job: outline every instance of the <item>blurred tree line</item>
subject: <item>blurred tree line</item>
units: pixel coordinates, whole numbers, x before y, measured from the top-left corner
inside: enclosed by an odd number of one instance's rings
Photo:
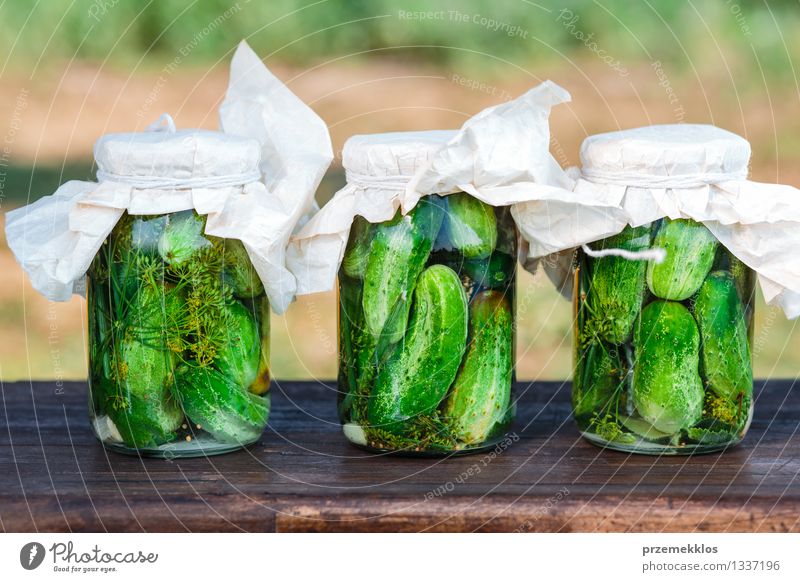
[[[81,58],[127,65],[140,62],[160,66],[181,54],[181,63],[202,65],[223,59],[243,37],[263,56],[303,65],[341,56],[411,60],[435,65],[462,64],[491,68],[503,60],[528,65],[585,51],[591,42],[614,58],[630,62],[659,60],[688,66],[712,54],[732,56],[734,65],[763,69],[767,75],[792,76],[790,62],[800,54],[796,32],[800,29],[800,6],[796,0],[568,0],[556,2],[549,0],[196,0],[189,2],[166,0],[8,0],[0,6],[0,46],[12,65],[21,68],[36,63],[55,63],[62,59]]]

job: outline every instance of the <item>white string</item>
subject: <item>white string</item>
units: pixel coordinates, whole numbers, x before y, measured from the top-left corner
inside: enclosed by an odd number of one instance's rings
[[[98,182],[109,182],[121,184],[140,189],[164,189],[174,190],[196,188],[213,188],[234,187],[258,181],[262,178],[258,169],[254,169],[247,172],[214,176],[203,176],[182,178],[155,176],[124,175],[98,170],[97,175]],[[156,121],[147,126],[145,131],[173,133],[177,132],[175,122],[169,113],[162,113]]]
[[[614,248],[597,250],[593,250],[585,244],[580,246],[587,255],[594,258],[598,258],[610,256],[614,256],[623,258],[627,260],[640,261],[652,261],[658,264],[663,262],[666,257],[666,250],[659,247],[655,247],[638,251],[631,251],[619,248]]]
[[[611,172],[584,167],[581,171],[581,177],[590,182],[640,188],[687,189],[729,181],[747,180],[747,167],[741,168],[733,172],[706,172],[675,175],[657,175],[641,173],[630,171],[611,171]]]
[[[98,182],[110,182],[123,184],[140,189],[172,189],[209,188],[236,187],[261,180],[260,172],[255,169],[244,173],[213,176],[202,176],[186,178],[178,178],[155,176],[136,176],[116,174],[98,170],[97,175]]]
[[[413,176],[394,175],[384,176],[376,176],[367,174],[363,174],[346,170],[346,180],[348,184],[361,188],[378,188],[388,190],[404,191]]]
[[[152,132],[161,132],[165,131],[169,133],[176,133],[177,129],[174,121],[170,114],[166,113],[162,113],[157,120],[146,127],[145,131]]]

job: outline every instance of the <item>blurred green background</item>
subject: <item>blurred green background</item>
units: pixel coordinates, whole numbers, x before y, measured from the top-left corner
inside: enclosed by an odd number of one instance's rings
[[[798,64],[800,55],[800,5],[796,0],[682,1],[678,0],[533,2],[528,0],[390,1],[299,0],[170,2],[115,0],[36,2],[8,0],[0,5],[0,209],[5,211],[50,193],[66,179],[92,179],[91,146],[105,132],[139,130],[168,110],[181,126],[216,127],[216,111],[226,87],[228,61],[239,40],[245,38],[276,73],[329,123],[336,151],[354,133],[456,127],[482,108],[517,95],[548,77],[568,89],[575,100],[552,113],[553,153],[564,166],[578,164],[578,145],[587,134],[652,123],[699,122],[716,124],[746,136],[753,146],[752,179],[800,185],[800,132]],[[37,378],[79,378],[85,376],[85,312],[82,298],[56,305],[36,295],[0,239],[0,379]],[[561,379],[570,376],[571,310],[543,276],[521,275],[517,375],[523,379]],[[276,378],[332,378],[335,373],[335,297],[331,292],[300,299],[285,316],[273,318],[273,367]],[[755,364],[758,376],[796,376],[800,365],[800,335],[778,310],[761,304],[757,310]],[[321,204],[343,183],[338,157],[317,196]]]
[[[584,42],[566,26],[563,9],[579,17],[576,28],[591,34],[613,54],[628,61],[656,56],[663,62],[691,69],[692,61],[714,59],[718,49],[733,57],[744,39],[753,46],[766,74],[777,79],[792,80],[793,74],[788,56],[797,56],[797,46],[790,46],[800,26],[800,12],[796,0],[720,0],[715,2],[668,0],[633,2],[626,0],[568,0],[564,2],[516,0],[303,0],[170,2],[117,0],[77,0],[66,2],[7,2],[3,3],[0,43],[5,54],[14,51],[17,65],[68,56],[106,62],[126,67],[143,62],[158,68],[171,59],[199,35],[203,37],[183,60],[186,65],[204,66],[223,57],[244,37],[256,51],[296,65],[307,66],[329,58],[355,54],[362,59],[388,57],[405,63],[498,68],[497,59],[529,64],[552,60],[580,49]],[[503,28],[484,25],[484,19],[511,25]],[[745,62],[733,62],[737,68],[751,64],[750,55],[743,55]],[[400,13],[428,13],[428,17],[407,16]],[[517,38],[531,42],[503,42]]]

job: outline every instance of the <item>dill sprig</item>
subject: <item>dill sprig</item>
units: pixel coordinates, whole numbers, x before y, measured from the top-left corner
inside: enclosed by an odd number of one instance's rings
[[[596,413],[589,422],[589,427],[601,438],[608,442],[631,443],[636,442],[636,436],[626,430],[619,424],[614,415],[610,414],[606,414]]]
[[[743,394],[739,394],[734,400],[717,395],[711,391],[707,390],[705,396],[703,408],[703,418],[722,422],[728,425],[741,429],[747,421],[750,405],[750,399]]]
[[[376,427],[364,426],[368,445],[373,448],[405,452],[421,452],[434,450],[441,451],[452,451],[459,448],[459,442],[453,430],[437,410],[430,414],[420,415],[405,422],[402,434],[396,434]]]
[[[227,338],[230,320],[226,307],[233,299],[231,288],[223,284],[221,276],[223,261],[220,242],[216,240],[212,246],[199,249],[192,258],[176,266],[167,267],[168,274],[178,279],[177,290],[185,292],[185,315],[175,322],[177,333],[172,335],[169,342],[174,350],[186,350],[195,364],[204,367],[212,364]]]

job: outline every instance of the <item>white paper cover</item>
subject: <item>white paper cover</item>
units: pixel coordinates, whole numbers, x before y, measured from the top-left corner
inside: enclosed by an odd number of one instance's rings
[[[281,314],[293,298],[296,288],[295,278],[285,265],[285,247],[294,228],[312,203],[315,190],[332,159],[332,147],[325,123],[271,74],[246,43],[242,41],[232,60],[230,84],[219,114],[223,132],[199,130],[176,130],[167,115],[168,126],[141,133],[112,134],[101,137],[94,147],[98,169],[98,182],[71,181],[63,185],[52,195],[6,214],[6,233],[9,247],[30,278],[35,289],[52,300],[65,301],[81,289],[81,282],[93,258],[123,213],[150,215],[192,209],[207,216],[206,231],[208,235],[241,240],[263,282],[273,309]]]
[[[713,126],[681,124],[652,126],[592,136],[586,139],[581,148],[581,175],[572,188],[545,199],[518,204],[511,209],[522,235],[529,243],[529,259],[533,260],[561,252],[562,263],[551,263],[550,275],[554,280],[566,273],[565,265],[575,248],[620,232],[626,225],[640,226],[661,218],[689,218],[703,223],[729,251],[755,271],[767,302],[781,306],[788,317],[793,318],[800,314],[800,190],[789,186],[753,182],[746,179],[750,153],[749,143],[739,136]]]
[[[457,131],[408,132],[353,136],[346,142],[343,154],[343,163],[347,176],[347,184],[291,239],[287,254],[287,263],[298,280],[298,295],[326,291],[333,287],[354,218],[359,215],[374,223],[390,220],[399,208],[408,213],[423,196],[464,191],[493,206],[504,206],[540,198],[571,185],[550,153],[549,113],[553,106],[571,100],[568,92],[548,80],[514,100],[488,108],[471,118]]]

